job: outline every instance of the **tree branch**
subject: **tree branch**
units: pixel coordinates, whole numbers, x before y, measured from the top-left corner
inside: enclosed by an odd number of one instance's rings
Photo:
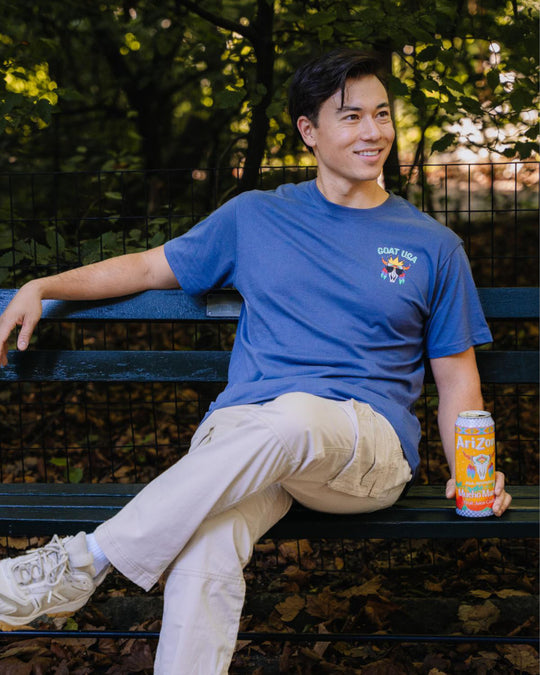
[[[257,41],[257,35],[251,26],[245,26],[240,23],[225,18],[206,10],[196,3],[191,0],[176,0],[177,7],[183,7],[209,22],[224,29],[241,34],[252,42]]]

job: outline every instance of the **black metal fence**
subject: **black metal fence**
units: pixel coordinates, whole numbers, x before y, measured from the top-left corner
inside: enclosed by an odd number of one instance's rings
[[[26,280],[124,252],[143,250],[184,232],[235,191],[240,170],[138,171],[35,174],[0,174],[0,286],[16,287]],[[7,384],[0,393],[0,481],[25,481],[147,481],[170,465],[185,451],[199,419],[219,390],[215,386],[67,384]],[[404,190],[411,201],[454,230],[464,239],[478,286],[524,286],[537,284],[538,256],[538,163],[501,164],[404,166],[402,172]],[[69,324],[58,330],[42,325],[37,338],[41,348],[69,347],[135,349],[160,346],[166,349],[230,349],[234,335],[234,325],[214,327],[127,324],[103,327]],[[485,387],[486,406],[496,415],[498,459],[511,482],[537,482],[538,439],[538,387],[527,385]],[[446,470],[436,424],[437,391],[427,385],[417,410],[422,422],[422,481],[443,483]],[[539,328],[531,322],[501,322],[493,326],[496,349],[537,349]],[[306,180],[315,176],[314,167],[261,168],[259,185],[266,190],[286,181]]]
[[[0,285],[16,286],[29,277],[93,261],[112,254],[144,249],[183,233],[236,191],[241,170],[186,169],[163,171],[133,171],[58,173],[0,173]],[[456,231],[465,241],[478,285],[535,285],[537,270],[538,162],[519,163],[401,166],[402,192],[416,205]],[[315,177],[315,167],[265,167],[260,170],[260,188],[270,189],[284,182],[296,182]]]

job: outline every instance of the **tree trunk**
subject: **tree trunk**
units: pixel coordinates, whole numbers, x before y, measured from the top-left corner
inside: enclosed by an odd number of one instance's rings
[[[274,66],[274,44],[273,39],[274,1],[258,0],[258,7],[257,16],[253,26],[257,36],[253,43],[257,62],[256,67],[256,85],[264,85],[265,91],[260,101],[253,106],[251,126],[248,135],[248,144],[243,172],[239,185],[240,192],[255,188],[258,181],[259,171],[266,147],[266,141],[269,128],[269,121],[266,111],[272,100],[273,94]]]

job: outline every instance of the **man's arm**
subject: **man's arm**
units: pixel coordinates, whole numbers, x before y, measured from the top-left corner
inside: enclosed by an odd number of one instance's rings
[[[430,363],[439,395],[438,424],[444,451],[448,462],[451,477],[446,486],[446,496],[450,499],[455,498],[455,423],[459,413],[465,410],[483,410],[483,403],[480,379],[477,368],[474,350],[472,347],[464,352],[446,357],[431,359]],[[493,507],[494,514],[500,516],[510,505],[511,497],[504,489],[504,473],[497,471],[496,476],[495,493],[496,497]]]
[[[163,246],[144,252],[124,255],[64,272],[60,274],[33,280],[22,286],[0,317],[0,366],[7,365],[7,345],[10,334],[16,326],[21,326],[16,346],[23,351],[28,345],[33,331],[41,316],[41,300],[46,299],[71,300],[95,300],[126,295],[150,289],[178,288],[178,283],[165,257]]]

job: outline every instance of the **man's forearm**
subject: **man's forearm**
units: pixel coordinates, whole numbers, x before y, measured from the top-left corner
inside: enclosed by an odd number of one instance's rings
[[[461,391],[457,390],[454,392],[449,392],[440,399],[438,411],[438,424],[444,452],[448,463],[451,478],[455,478],[455,423],[459,413],[465,410],[472,410],[483,409],[483,400],[480,392],[473,392],[469,390]]]
[[[167,261],[162,247],[143,252],[116,257],[108,260],[29,282],[22,287],[8,305],[0,317],[0,368],[8,364],[8,341],[12,332],[16,326],[20,326],[17,346],[21,351],[27,348],[35,327],[40,319],[42,311],[42,300],[47,299],[70,300],[96,300],[121,296],[151,289],[162,289],[178,287],[178,283]]]
[[[472,347],[463,353],[432,360],[431,364],[439,396],[438,423],[440,435],[452,478],[455,476],[455,422],[460,412],[473,409],[482,409],[483,403],[480,379],[478,373],[474,351]]]
[[[157,250],[124,255],[32,281],[28,284],[41,299],[78,300],[93,300],[126,295],[153,288],[169,288],[178,286],[165,259],[162,266],[159,259],[163,254],[161,250]]]

